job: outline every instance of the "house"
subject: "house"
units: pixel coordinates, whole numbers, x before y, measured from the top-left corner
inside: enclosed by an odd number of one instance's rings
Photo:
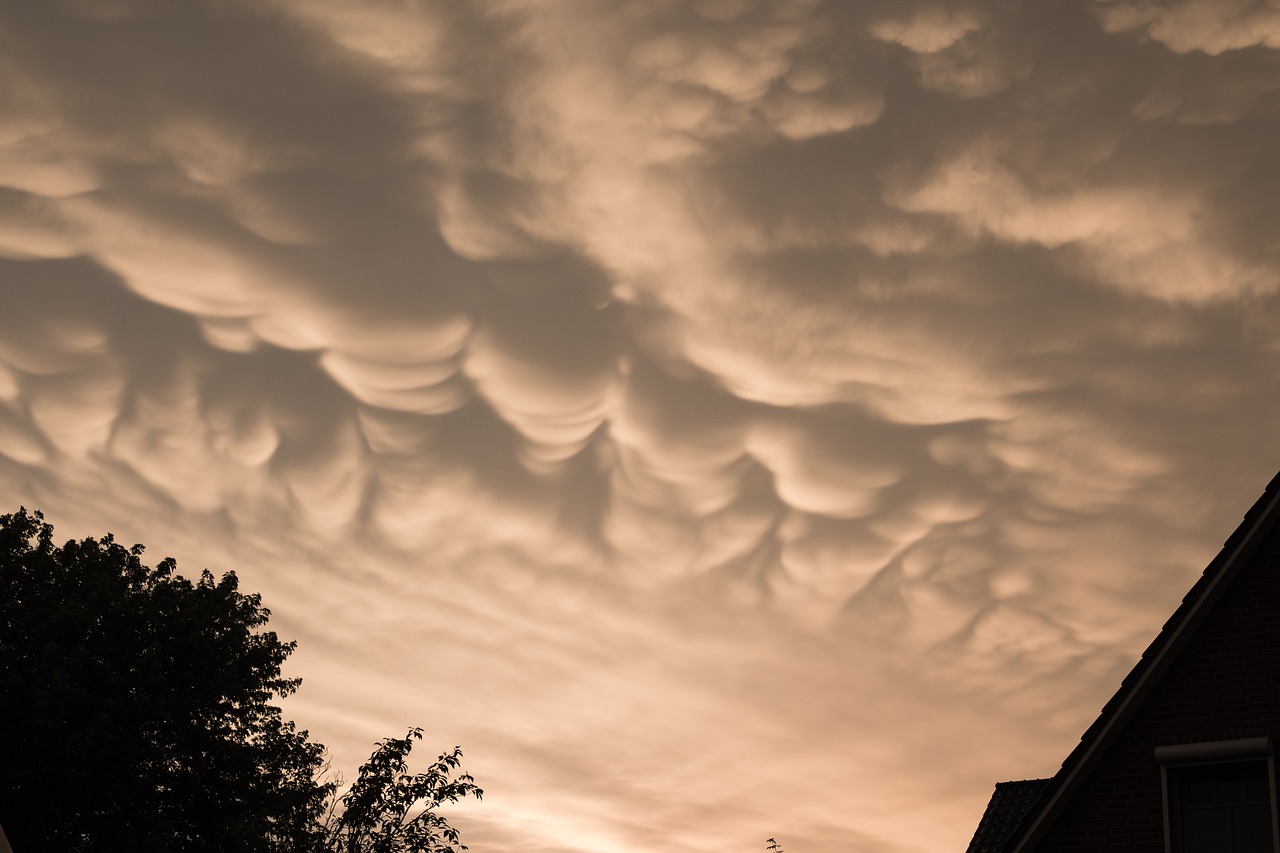
[[[1280,853],[1275,756],[1280,736],[1280,477],[1278,473],[1189,593],[1052,778],[998,783],[968,849],[969,853],[1030,853],[1034,851],[1128,851],[1158,853],[1254,853]]]

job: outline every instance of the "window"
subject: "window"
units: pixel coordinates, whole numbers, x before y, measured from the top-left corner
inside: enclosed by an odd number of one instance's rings
[[[1278,853],[1272,763],[1269,738],[1184,745],[1158,748],[1155,755],[1162,765],[1165,798],[1166,850],[1170,853]]]
[[[1268,761],[1253,760],[1169,768],[1166,777],[1171,836],[1171,850],[1175,853],[1274,853]]]

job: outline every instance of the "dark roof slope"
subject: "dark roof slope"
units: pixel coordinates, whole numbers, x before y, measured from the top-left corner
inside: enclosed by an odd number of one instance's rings
[[[1003,843],[1037,802],[1052,779],[1034,779],[1032,780],[1010,781],[997,783],[968,848],[966,853],[997,853]]]
[[[1130,719],[1212,608],[1245,563],[1257,544],[1280,518],[1280,476],[1279,472],[1268,484],[1264,492],[1246,514],[1242,523],[1230,536],[1133,668],[1123,680],[1118,691],[1104,706],[1098,718],[1083,734],[1080,742],[1064,760],[1060,770],[1050,779],[1037,803],[1025,814],[1017,827],[996,850],[1012,853],[1029,849],[1047,829],[1124,724]]]

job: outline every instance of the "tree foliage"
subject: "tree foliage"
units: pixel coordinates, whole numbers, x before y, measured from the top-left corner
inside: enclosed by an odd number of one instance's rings
[[[54,546],[52,526],[24,510],[0,517],[0,732],[0,821],[18,850],[291,850],[311,831],[331,789],[315,781],[324,749],[283,717],[272,701],[295,690],[299,681],[281,676],[281,666],[295,646],[262,629],[270,615],[258,596],[240,593],[234,572],[216,579],[206,569],[195,583],[177,574],[171,558],[150,569],[141,562],[142,546],[125,549],[109,536]]]
[[[454,803],[468,796],[481,798],[483,793],[469,774],[454,775],[460,766],[461,747],[443,754],[425,771],[409,775],[406,758],[415,742],[422,740],[422,729],[414,727],[401,739],[384,739],[361,769],[358,777],[341,800],[341,811],[326,821],[324,848],[339,853],[449,853],[469,849],[460,842],[459,832],[434,810],[445,802]]]
[[[263,629],[270,615],[258,595],[241,593],[234,572],[217,579],[206,569],[195,583],[177,574],[171,558],[150,569],[141,562],[142,545],[126,549],[109,536],[54,545],[52,528],[39,512],[0,515],[0,822],[16,850],[83,851],[275,851],[295,853],[443,853],[464,849],[458,834],[435,810],[440,804],[483,794],[469,774],[457,775],[462,751],[444,753],[423,773],[409,774],[406,759],[421,730],[381,742],[346,794],[339,798],[337,783],[320,781],[324,749],[282,716],[274,701],[295,691],[301,680],[283,678],[280,668],[296,646]]]

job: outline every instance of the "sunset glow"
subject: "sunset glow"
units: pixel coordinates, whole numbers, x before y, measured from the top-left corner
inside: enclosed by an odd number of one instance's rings
[[[192,575],[231,570],[272,609],[271,628],[300,644],[286,671],[304,682],[285,707],[348,775],[380,739],[422,725],[429,750],[459,745],[486,797],[447,812],[476,853],[758,853],[773,836],[791,853],[963,851],[996,780],[1051,775],[1280,463],[1280,5],[1219,0],[1064,0],[1044,3],[803,0],[45,0],[7,5],[0,20],[0,512],[40,508],[63,538],[111,533]]]

